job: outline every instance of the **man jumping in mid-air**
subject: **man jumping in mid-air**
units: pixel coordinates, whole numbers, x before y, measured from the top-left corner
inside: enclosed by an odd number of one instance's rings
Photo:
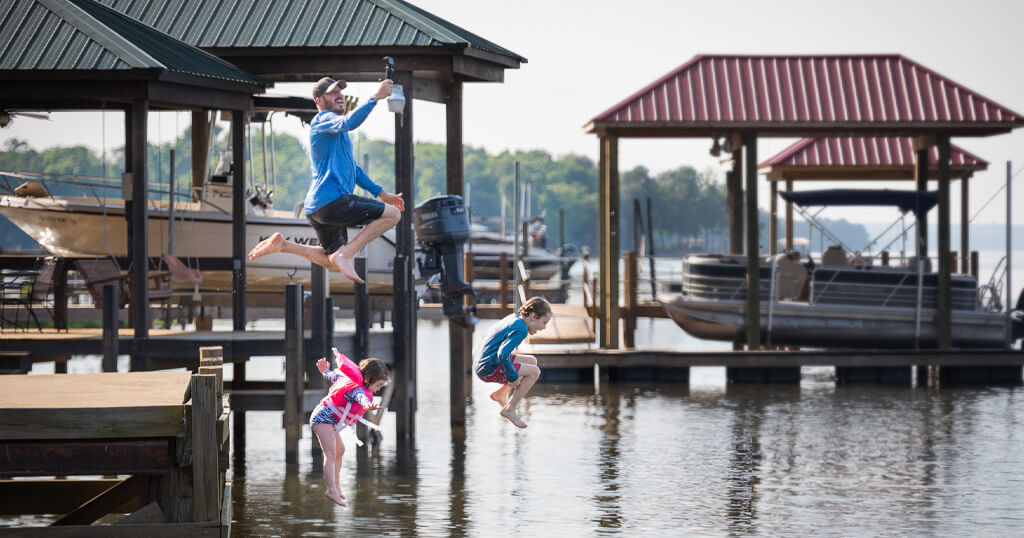
[[[304,202],[304,212],[319,238],[320,247],[299,244],[285,239],[280,233],[275,233],[255,246],[248,254],[250,260],[272,253],[283,252],[294,254],[334,271],[339,271],[354,282],[363,283],[355,271],[353,261],[355,254],[368,243],[396,225],[405,207],[401,193],[391,194],[372,181],[356,163],[350,138],[348,132],[360,126],[379,100],[391,95],[393,84],[392,80],[384,80],[367,102],[347,116],[343,116],[346,106],[342,91],[346,86],[345,81],[324,77],[315,84],[312,94],[320,112],[311,120],[310,148],[313,178]],[[353,191],[356,184],[376,196],[379,200],[354,195]],[[347,235],[347,227],[366,225],[349,243]]]

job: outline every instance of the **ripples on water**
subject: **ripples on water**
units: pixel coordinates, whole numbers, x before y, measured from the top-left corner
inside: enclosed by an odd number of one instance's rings
[[[1019,418],[1019,388],[980,388],[935,390],[873,386],[835,387],[829,369],[806,370],[801,386],[725,386],[723,369],[692,369],[691,384],[548,384],[536,386],[521,410],[530,427],[522,432],[500,419],[488,394],[492,387],[474,381],[465,435],[452,434],[448,425],[447,328],[420,324],[418,436],[413,447],[397,444],[392,433],[364,459],[359,459],[347,431],[342,486],[350,506],[338,508],[324,498],[321,473],[313,464],[306,426],[298,472],[285,472],[280,412],[249,412],[244,453],[235,439],[233,464],[235,535],[329,536],[343,534],[445,536],[555,533],[560,536],[621,535],[1012,535],[1024,532],[1024,512],[1019,507],[1024,457],[1019,447],[1024,429]],[[425,349],[446,350],[433,357]]]

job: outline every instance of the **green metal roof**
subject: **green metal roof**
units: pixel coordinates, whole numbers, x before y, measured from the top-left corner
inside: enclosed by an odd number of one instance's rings
[[[204,48],[259,47],[282,47],[393,46],[475,48],[508,57],[523,64],[526,59],[475,34],[402,0],[100,0],[105,4],[187,43]]]
[[[168,71],[263,86],[269,83],[208,53],[181,41],[93,0],[3,0],[14,4],[0,15],[0,70],[27,71],[56,70],[139,70]]]

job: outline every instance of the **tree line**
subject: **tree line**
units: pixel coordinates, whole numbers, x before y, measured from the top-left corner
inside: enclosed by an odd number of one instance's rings
[[[506,215],[512,215],[514,194],[514,163],[519,162],[521,185],[529,185],[531,214],[543,217],[555,247],[560,236],[559,213],[564,212],[566,242],[593,248],[597,247],[598,221],[597,163],[591,158],[576,154],[554,156],[545,150],[509,151],[493,154],[478,147],[464,146],[464,174],[468,204],[474,216],[500,216],[504,195]],[[632,250],[635,199],[644,212],[650,199],[654,246],[658,254],[678,254],[691,250],[727,250],[728,220],[724,179],[711,168],[699,171],[685,164],[674,169],[654,174],[642,165],[620,172],[620,249]],[[305,196],[310,177],[309,156],[298,139],[286,133],[274,135],[272,143],[253,128],[247,146],[246,175],[250,182],[272,188],[274,207],[288,211],[296,210]],[[38,151],[16,139],[8,139],[0,149],[0,170],[119,177],[124,169],[124,150],[122,146],[102,156],[85,146],[59,147]],[[174,177],[179,189],[191,184],[191,132],[188,128],[175,140],[158,145],[150,144],[147,157],[149,182],[168,183],[170,149],[175,149]],[[417,142],[414,147],[416,203],[446,193],[446,150],[443,144]],[[394,192],[394,148],[391,142],[369,139],[357,134],[354,144],[360,166],[367,160],[367,172],[375,182]],[[5,220],[0,228],[0,249],[36,248],[34,243]],[[227,133],[217,128],[209,165],[212,171],[221,153],[227,151]],[[761,244],[767,246],[767,215],[761,212]],[[646,228],[647,216],[642,216],[642,229]]]

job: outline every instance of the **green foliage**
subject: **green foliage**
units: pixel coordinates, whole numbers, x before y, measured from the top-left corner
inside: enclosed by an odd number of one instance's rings
[[[504,197],[506,215],[513,214],[514,162],[519,162],[521,184],[530,186],[533,216],[544,216],[552,245],[557,246],[559,235],[559,213],[564,210],[566,242],[595,247],[597,243],[598,214],[597,165],[591,158],[573,154],[556,157],[541,149],[490,154],[480,147],[464,147],[464,178],[473,216],[500,216]],[[651,200],[656,253],[663,254],[679,253],[691,248],[727,247],[728,221],[725,184],[711,168],[700,171],[686,165],[654,175],[641,165],[620,174],[620,249],[633,250],[634,200],[638,201],[643,215],[641,230],[646,230],[646,203]],[[271,185],[276,177],[273,200],[277,209],[292,210],[304,199],[310,178],[310,159],[300,140],[288,134],[275,134],[272,153],[269,131],[264,141],[259,125],[252,126],[246,154],[253,150],[244,174],[257,185]],[[124,169],[123,148],[115,148],[105,163],[85,146],[53,148],[41,152],[29,148],[22,142],[12,139],[0,150],[0,170],[76,174],[118,177]],[[148,147],[148,172],[150,182],[168,182],[170,149],[175,149],[175,178],[179,192],[191,185],[191,129],[187,129],[175,140]],[[446,192],[446,146],[420,142],[414,148],[417,203]],[[371,179],[394,193],[394,144],[356,134],[354,141],[357,162],[366,169]],[[25,235],[5,221],[0,227],[0,248],[18,248]],[[212,172],[220,153],[227,149],[227,130],[216,129],[209,167]],[[767,214],[760,214],[761,244],[767,249]],[[857,229],[846,231],[858,236]]]

